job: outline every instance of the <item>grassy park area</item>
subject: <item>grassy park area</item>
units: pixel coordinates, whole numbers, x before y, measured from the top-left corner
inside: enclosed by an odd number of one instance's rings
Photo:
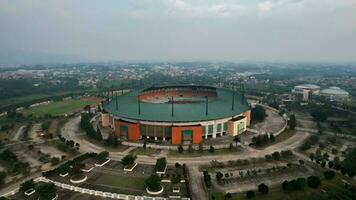
[[[35,116],[42,116],[46,114],[55,115],[60,115],[72,112],[77,110],[81,110],[85,107],[84,106],[93,104],[94,103],[89,101],[75,100],[68,100],[64,101],[61,101],[55,102],[45,105],[43,105],[31,108],[27,111],[28,114],[32,114]]]
[[[255,196],[251,199],[258,200],[276,200],[283,199],[296,200],[303,199],[314,200],[319,199],[317,200],[324,199],[350,199],[354,196],[353,192],[345,188],[343,181],[342,183],[343,178],[339,174],[332,180],[327,180],[324,178],[322,178],[322,185],[318,188],[314,189],[307,187],[303,190],[299,191],[285,192],[280,189],[282,188],[275,188],[270,191],[267,195],[263,195],[258,192],[256,187]],[[215,200],[224,200],[225,193],[218,191],[209,189],[209,195],[211,200],[211,196],[215,196]],[[247,199],[245,193],[241,194],[233,194],[231,200],[242,200]]]
[[[131,189],[138,190],[142,190],[144,191],[146,187],[145,184],[145,178],[141,177],[125,176],[121,176],[110,174],[102,174],[96,179],[94,184],[108,186],[108,187],[121,188]]]

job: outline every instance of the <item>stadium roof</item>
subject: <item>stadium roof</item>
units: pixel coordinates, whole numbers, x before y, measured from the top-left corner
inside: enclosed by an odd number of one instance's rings
[[[332,95],[349,95],[349,93],[348,92],[344,90],[334,86],[335,87],[330,87],[321,91],[321,94]]]
[[[172,104],[168,103],[154,103],[140,102],[140,116],[138,112],[138,103],[137,96],[142,90],[136,90],[118,97],[118,110],[116,110],[116,103],[115,98],[110,102],[104,105],[104,109],[110,113],[119,117],[128,119],[148,121],[163,122],[187,122],[204,121],[232,117],[240,114],[249,109],[247,100],[239,93],[235,92],[234,101],[234,110],[232,110],[232,96],[233,92],[231,90],[216,88],[217,96],[214,100],[208,102],[208,113],[206,116],[206,103],[202,102],[181,104],[174,104],[174,113],[172,117]]]
[[[313,84],[305,84],[301,85],[298,85],[293,88],[306,89],[320,89],[320,86]]]

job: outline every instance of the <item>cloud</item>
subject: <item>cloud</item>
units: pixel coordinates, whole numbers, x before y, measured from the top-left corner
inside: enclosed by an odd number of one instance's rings
[[[274,6],[272,2],[268,1],[263,1],[265,2],[262,2],[258,4],[258,8],[262,11],[268,11],[272,10],[272,9]]]
[[[166,59],[237,60],[241,59],[260,60],[324,60],[340,60],[355,59],[356,45],[356,25],[352,19],[356,19],[356,2],[348,0],[209,0],[119,0],[109,0],[103,4],[100,0],[68,0],[54,1],[32,0],[0,0],[0,26],[2,30],[0,37],[0,49],[11,48],[39,52],[46,52],[58,54],[68,54],[100,59]]]

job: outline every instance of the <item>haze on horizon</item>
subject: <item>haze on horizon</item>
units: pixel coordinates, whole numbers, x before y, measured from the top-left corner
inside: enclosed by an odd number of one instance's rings
[[[356,49],[356,1],[346,0],[190,0],[111,0],[107,1],[67,0],[56,1],[30,0],[0,0],[0,64],[20,64],[50,62],[93,61],[124,61],[147,60],[180,61],[239,61],[243,60],[256,61],[296,61],[349,62],[356,61],[355,55]]]

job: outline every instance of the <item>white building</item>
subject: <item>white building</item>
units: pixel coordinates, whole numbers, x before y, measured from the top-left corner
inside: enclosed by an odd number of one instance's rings
[[[298,85],[296,86],[292,89],[292,93],[294,100],[303,101],[309,101],[309,100],[312,95],[318,95],[320,92],[320,86],[312,84],[306,84],[302,85]]]
[[[350,94],[346,91],[338,87],[333,86],[326,89],[324,89],[320,91],[320,95],[325,97],[327,99],[331,101],[340,101],[338,102],[344,101],[348,101],[350,98]]]

